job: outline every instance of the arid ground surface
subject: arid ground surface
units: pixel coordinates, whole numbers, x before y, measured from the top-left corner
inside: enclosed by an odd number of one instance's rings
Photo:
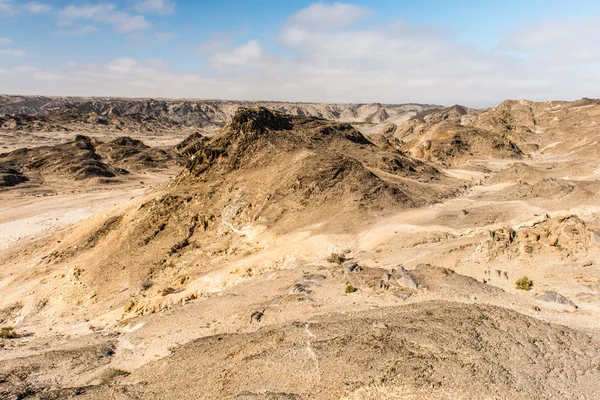
[[[0,373],[0,399],[494,399],[597,399],[600,389],[600,101],[552,102],[508,101],[487,110],[427,105],[343,105],[0,96]]]

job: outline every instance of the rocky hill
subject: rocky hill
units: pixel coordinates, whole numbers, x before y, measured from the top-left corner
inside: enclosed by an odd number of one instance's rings
[[[393,132],[393,137],[400,140],[399,148],[418,158],[433,161],[447,165],[453,165],[463,163],[466,159],[493,158],[519,159],[523,157],[523,153],[507,132],[474,124],[471,121],[481,116],[481,112],[460,106],[454,106],[449,108],[428,110],[413,117]]]
[[[459,193],[463,186],[431,165],[398,152],[382,150],[348,124],[308,117],[292,116],[258,107],[239,109],[231,121],[213,138],[201,140],[188,165],[164,187],[154,191],[142,202],[109,218],[80,226],[80,231],[57,247],[53,244],[47,260],[53,263],[69,262],[86,265],[87,273],[80,278],[95,291],[97,298],[121,307],[128,301],[136,303],[129,308],[142,313],[151,308],[152,299],[135,285],[118,295],[105,290],[119,281],[137,282],[142,280],[161,287],[172,280],[170,265],[188,253],[219,246],[218,254],[234,258],[257,245],[250,239],[262,234],[277,235],[314,224],[325,230],[350,217],[356,222],[370,218],[379,213],[431,204]],[[196,264],[181,268],[178,273],[191,276],[200,272]],[[185,295],[196,292],[184,281],[178,287]],[[93,147],[100,154],[105,154],[106,144]],[[95,312],[106,312],[102,307]]]
[[[49,179],[83,180],[89,178],[112,178],[142,169],[154,169],[183,164],[183,158],[173,151],[154,148],[148,146],[137,140],[126,137],[122,137],[106,142],[101,142],[88,136],[78,135],[72,141],[52,146],[43,146],[31,148],[23,148],[10,152],[0,154],[0,186],[13,186],[31,180],[42,182]]]
[[[385,105],[379,104],[340,104],[261,102],[180,99],[142,99],[24,96],[0,95],[0,117],[4,114],[9,115],[0,121],[0,126],[9,129],[32,125],[35,129],[36,120],[38,125],[44,122],[61,122],[63,127],[69,120],[109,126],[135,122],[140,125],[155,126],[164,128],[170,125],[180,125],[188,127],[203,127],[209,125],[223,125],[231,119],[238,107],[262,106],[274,110],[297,116],[311,116],[344,122],[361,123],[375,123],[403,121],[434,106],[430,105],[412,104]],[[35,115],[34,121],[29,120]]]

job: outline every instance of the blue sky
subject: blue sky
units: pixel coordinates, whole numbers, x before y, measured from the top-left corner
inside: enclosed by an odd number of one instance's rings
[[[478,1],[454,0],[321,2],[249,0],[193,1],[169,0],[82,1],[78,0],[44,1],[0,0],[0,92],[21,94],[173,97],[334,102],[376,102],[387,103],[420,102],[444,104],[458,103],[478,107],[495,105],[506,98],[527,98],[535,100],[572,99],[597,96],[600,89],[600,55],[597,45],[599,38],[600,2],[582,0],[569,4],[563,1]]]

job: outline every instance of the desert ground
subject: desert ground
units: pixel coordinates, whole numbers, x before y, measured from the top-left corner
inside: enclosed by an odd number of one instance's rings
[[[584,99],[575,102],[508,100],[491,109],[477,110],[461,106],[220,102],[216,101],[0,96],[0,399],[597,399],[600,392],[600,120],[600,101]]]

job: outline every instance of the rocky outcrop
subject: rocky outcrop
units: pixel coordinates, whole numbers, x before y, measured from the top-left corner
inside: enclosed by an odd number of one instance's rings
[[[554,291],[550,291],[544,294],[536,296],[536,299],[541,302],[546,306],[559,310],[570,311],[574,311],[578,308],[574,303],[562,295]]]

